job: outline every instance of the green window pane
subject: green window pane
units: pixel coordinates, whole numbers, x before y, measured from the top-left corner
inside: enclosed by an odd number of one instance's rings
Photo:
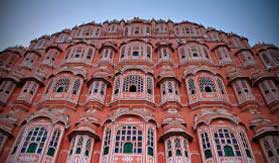
[[[233,157],[234,155],[233,148],[230,146],[224,146],[224,150],[225,156],[229,157]]]
[[[153,156],[153,148],[149,147],[148,148],[148,155]]]
[[[206,150],[204,151],[206,159],[213,157],[212,156],[211,150],[207,149],[209,150]]]
[[[129,143],[125,143],[124,146],[124,151],[122,152],[127,153],[133,153],[133,144],[128,142]]]
[[[180,150],[176,150],[176,156],[182,156],[182,154]]]
[[[103,154],[106,155],[109,153],[109,147],[105,147],[104,150]]]
[[[55,150],[54,148],[49,148],[47,152],[47,155],[50,156],[54,156]]]
[[[28,148],[27,151],[27,153],[35,153],[35,152],[37,148],[37,144],[35,143],[31,143]]]

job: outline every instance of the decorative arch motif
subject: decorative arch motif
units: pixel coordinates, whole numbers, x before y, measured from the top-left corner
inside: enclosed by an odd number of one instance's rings
[[[138,65],[135,65],[131,66],[125,66],[121,69],[116,72],[115,75],[120,74],[118,73],[123,74],[127,71],[129,71],[134,70],[143,72],[145,74],[151,74],[153,76],[154,73],[153,70],[145,66]]]
[[[134,115],[139,117],[145,121],[146,122],[151,122],[149,121],[155,122],[156,126],[158,126],[158,123],[152,113],[146,109],[136,109],[120,108],[122,109],[118,109],[108,116],[108,118],[104,121],[103,126],[104,124],[104,123],[109,122],[109,121],[114,122],[119,118],[125,115]]]
[[[84,79],[86,79],[87,75],[87,71],[84,69],[75,68],[71,67],[65,67],[61,68],[60,70],[58,70],[51,74],[47,77],[48,79],[52,77],[53,76],[55,76],[61,73],[69,72],[76,76],[80,76]]]
[[[230,113],[226,110],[222,109],[218,109],[216,110],[204,110],[195,116],[194,120],[194,124],[193,129],[194,127],[195,131],[200,124],[205,124],[209,126],[213,120],[218,119],[225,119],[231,121],[233,124],[238,125],[241,123],[240,118]]]
[[[206,66],[198,66],[200,67],[194,66],[189,66],[189,68],[185,69],[184,72],[184,77],[186,77],[190,75],[195,75],[199,72],[207,72],[213,75],[215,75],[219,74],[218,70],[217,69]]]
[[[99,49],[99,51],[100,53],[102,49],[106,47],[110,47],[111,48],[116,52],[119,51],[116,49],[118,49],[117,45],[115,45],[117,44],[110,41],[108,41],[103,43],[102,44]]]
[[[64,110],[58,109],[53,109],[43,108],[38,111],[34,113],[31,114],[24,119],[21,123],[22,124],[29,123],[33,120],[42,117],[49,119],[52,123],[52,124],[61,123],[65,126],[66,130],[69,126],[69,121],[68,123],[69,118],[67,114],[64,113]]]

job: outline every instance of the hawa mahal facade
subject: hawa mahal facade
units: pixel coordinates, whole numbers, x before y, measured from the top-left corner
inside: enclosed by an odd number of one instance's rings
[[[136,18],[126,21],[107,21],[101,24],[92,22],[33,40],[28,48],[20,47],[10,47],[0,53],[0,162],[13,163],[57,162],[76,163],[224,163],[279,163],[279,86],[279,49],[275,45],[260,43],[250,47],[248,39],[232,33],[228,33],[187,21],[176,23],[169,20],[144,20]]]

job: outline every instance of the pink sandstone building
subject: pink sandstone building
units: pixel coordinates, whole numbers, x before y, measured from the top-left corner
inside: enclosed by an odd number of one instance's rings
[[[10,47],[1,52],[0,59],[0,162],[13,163],[35,163],[40,162],[49,163],[53,162],[62,163],[202,163],[279,163],[279,49],[275,45],[260,43],[250,47],[248,39],[233,33],[228,33],[187,21],[176,23],[170,20],[144,20],[135,18],[127,21],[122,20],[107,21],[100,24],[92,22],[33,40],[28,47]]]

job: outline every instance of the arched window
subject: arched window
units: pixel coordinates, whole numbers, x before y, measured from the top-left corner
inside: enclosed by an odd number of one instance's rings
[[[102,81],[100,92],[101,95],[104,95],[105,93],[106,84],[103,82]]]
[[[245,80],[241,80],[241,84],[243,89],[244,89],[244,92],[248,93],[249,91],[247,84]]]
[[[54,87],[53,91],[56,92],[67,92],[69,87],[70,81],[68,78],[64,78],[57,80],[57,81]]]
[[[214,139],[216,146],[218,154],[218,156],[223,157],[223,156],[228,157],[241,156],[240,149],[237,140],[234,135],[229,129],[225,128],[221,128],[219,129],[214,134]]]
[[[31,129],[31,131],[29,131],[27,136],[26,137],[20,152],[23,153],[41,153],[43,149],[48,136],[48,132],[46,128],[41,126],[39,126]]]
[[[212,158],[212,154],[211,147],[208,135],[205,131],[204,133],[201,134],[202,145],[204,153],[206,159],[211,158]]]
[[[111,130],[110,129],[106,129],[104,141],[104,144],[103,155],[107,155],[109,153],[109,149],[111,140]]]
[[[199,84],[201,92],[216,92],[216,90],[214,82],[211,78],[207,77],[201,77],[199,80]]]
[[[114,92],[114,94],[119,94],[120,84],[120,80],[118,77],[116,80],[115,78]]]
[[[11,155],[15,154],[23,138],[24,132],[24,127],[23,127],[20,132],[14,145],[13,149],[11,153]]]
[[[179,160],[181,160],[181,162],[185,162],[187,160],[188,156],[188,143],[186,139],[184,137],[180,136],[175,136],[175,135],[168,138],[165,143],[167,151],[166,155],[168,158],[173,157],[172,159]],[[183,160],[185,161],[182,161]]]
[[[43,64],[47,65],[52,66],[55,60],[56,55],[57,57],[58,51],[56,50],[52,49],[48,51],[45,58],[44,57]]]
[[[194,46],[190,46],[189,50],[190,56],[195,58],[196,57],[200,57],[200,53],[198,47]]]
[[[246,81],[244,80],[239,80],[235,82],[235,88],[238,94],[243,94],[241,93],[245,94],[248,94],[249,92],[248,86]]]
[[[24,59],[22,63],[22,66],[26,67],[30,69],[33,67],[34,61],[36,61],[38,57],[37,54],[33,53],[28,53]]]
[[[253,56],[251,52],[249,51],[243,51],[242,53],[241,51],[239,55],[241,60],[243,64],[243,66],[247,66],[255,64],[255,61]]]
[[[167,145],[168,157],[172,157],[172,144],[170,140],[168,140],[167,143]]]
[[[240,136],[242,141],[243,147],[245,148],[245,152],[247,156],[247,157],[252,158],[252,156],[248,143],[246,136],[243,132],[240,132]]]
[[[121,46],[120,55],[120,61],[138,60],[145,60],[150,61],[150,60],[152,56],[152,50],[150,45],[143,42],[137,41],[133,41],[135,42],[130,42],[126,44]]]
[[[223,83],[221,79],[217,79],[217,83],[220,90],[221,94],[225,94],[225,91]]]
[[[138,127],[134,125],[125,125],[121,127],[117,130],[117,131],[115,139],[115,147],[114,152],[117,153],[135,153],[140,154],[142,153],[143,143],[143,135],[142,130]]]
[[[84,142],[82,135],[78,140],[76,148],[75,154],[80,154],[83,146],[83,140]]]
[[[148,129],[147,140],[147,145],[148,149],[147,150],[147,154],[150,156],[154,156],[154,130],[150,128]]]
[[[219,62],[221,65],[228,64],[232,62],[228,49],[224,47],[219,47],[217,50],[217,54],[219,58]]]
[[[73,90],[72,94],[76,95],[78,93],[80,86],[80,79],[76,79],[78,80],[75,80],[73,87]]]
[[[169,81],[168,84],[168,93],[172,93],[173,91],[172,83]]]
[[[48,147],[47,154],[49,156],[53,157],[57,148],[59,139],[60,139],[61,131],[59,129],[55,129],[54,133],[53,134],[50,142]]]
[[[178,83],[176,80],[172,79],[167,79],[169,80],[164,80],[161,84],[161,92],[162,90],[161,102],[164,103],[168,101],[175,101],[180,102],[179,92]]]
[[[131,76],[127,76],[124,80],[123,91],[126,92],[143,92],[143,80],[141,76],[135,75],[129,75]]]
[[[147,57],[150,58],[151,58],[151,47],[149,46],[147,46],[146,53],[147,53]]]
[[[174,84],[175,95],[176,95],[180,94],[178,92],[179,89],[178,88],[178,83],[176,81]]]
[[[165,83],[162,83],[162,88],[161,86],[162,92],[162,94],[165,95],[166,93],[166,92],[165,88],[166,90]]]
[[[71,156],[73,154],[74,150],[75,143],[76,139],[76,137],[72,138],[70,151],[69,154]]]
[[[159,61],[162,60],[170,60],[171,58],[171,53],[168,47],[161,47],[161,49],[160,47],[158,51],[159,57]]]
[[[147,92],[148,94],[152,94],[153,84],[151,77],[147,77]]]
[[[91,159],[91,155],[92,145],[94,141],[94,139],[90,136],[86,134],[75,134],[71,141],[71,146],[67,161],[68,162],[82,162],[81,160],[89,160]],[[87,162],[89,161],[85,161]]]
[[[129,90],[129,92],[137,92],[137,87],[134,85],[130,85]]]
[[[182,156],[181,149],[181,142],[179,138],[176,138],[175,141],[175,150],[176,156]]]
[[[88,157],[90,153],[91,148],[92,140],[93,139],[89,138],[86,143],[84,155]]]
[[[139,56],[139,52],[137,51],[135,51],[131,54],[136,57]]]
[[[195,94],[195,87],[194,80],[193,79],[189,79],[188,81],[188,85],[189,91],[192,93],[190,94]]]
[[[21,92],[21,96],[25,96],[25,94],[30,93],[28,94],[33,95],[37,88],[37,83],[32,81],[27,81],[24,85],[24,86]]]
[[[260,87],[262,88],[262,92],[265,94],[275,94],[277,91],[277,89],[273,81],[271,80],[265,80],[260,83]]]
[[[264,140],[263,144],[266,152],[268,156],[269,157],[273,157],[274,155],[271,148],[269,143],[267,142],[269,141]]]
[[[83,55],[85,50],[84,49],[83,47],[79,46],[74,49],[72,55],[71,53],[71,58],[82,58]]]
[[[94,88],[93,93],[98,93],[99,89],[99,84],[100,86],[99,81],[95,81],[97,82],[94,82]]]

